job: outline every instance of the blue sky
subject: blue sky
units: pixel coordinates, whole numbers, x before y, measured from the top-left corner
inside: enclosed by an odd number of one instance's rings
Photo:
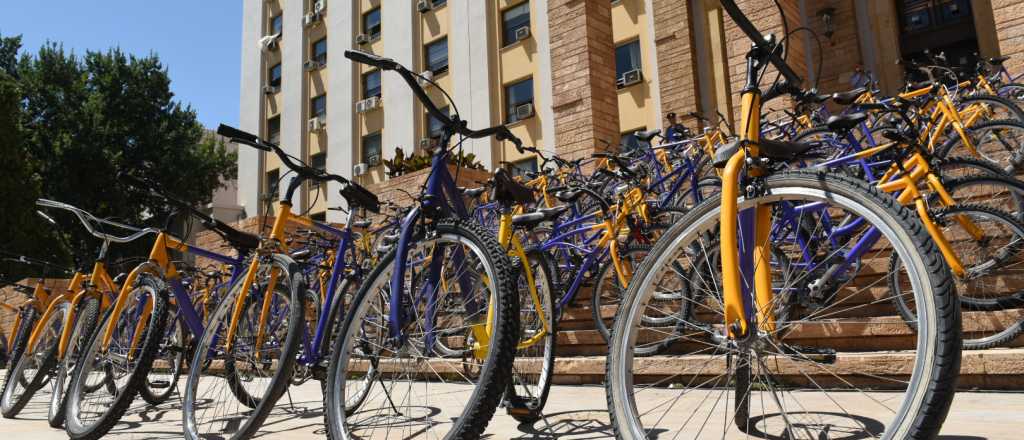
[[[192,105],[204,125],[215,128],[218,123],[238,124],[242,1],[238,0],[165,0],[153,1],[101,0],[97,1],[67,0],[28,1],[0,0],[0,35],[9,36],[22,34],[24,51],[36,52],[47,40],[62,42],[65,48],[81,55],[87,50],[103,50],[116,46],[129,53],[140,55],[157,54],[169,72],[175,99]]]

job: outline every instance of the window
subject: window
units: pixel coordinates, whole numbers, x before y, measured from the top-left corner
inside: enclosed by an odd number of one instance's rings
[[[310,159],[310,165],[315,169],[322,171],[326,171],[326,159],[327,157],[325,152],[321,152],[312,155]]]
[[[529,28],[530,24],[530,5],[528,1],[508,9],[502,13],[503,21],[503,46],[507,46],[515,43],[519,40],[516,36],[518,30],[522,28]]]
[[[375,166],[380,163],[381,147],[381,132],[371,134],[367,135],[362,138],[362,162],[367,164],[370,166]]]
[[[509,170],[513,176],[524,176],[528,173],[536,173],[538,170],[538,165],[535,158],[529,158],[511,163],[511,166]]]
[[[267,141],[273,144],[279,144],[280,140],[281,121],[279,116],[276,116],[268,120],[267,125]]]
[[[268,85],[275,87],[280,87],[281,84],[282,72],[281,64],[279,63],[271,67],[269,71],[269,80]]]
[[[435,74],[439,74],[448,71],[448,46],[446,37],[425,45],[425,62],[427,69]]]
[[[616,73],[617,83],[621,85],[625,85],[625,81],[624,75],[628,72],[641,69],[641,64],[640,45],[638,40],[621,45],[616,48]]]
[[[311,115],[315,117],[322,118],[326,116],[326,94],[311,98]]]
[[[446,5],[447,1],[448,0],[431,0],[432,6],[434,8],[435,8]]]
[[[270,34],[273,35],[282,33],[283,25],[282,15],[279,14],[271,18],[270,27]]]
[[[317,62],[322,65],[326,65],[327,59],[327,38],[325,37],[313,43],[312,50],[312,60]]]
[[[362,79],[363,87],[363,99],[365,99],[376,96],[381,96],[381,79],[379,70],[375,70],[364,74]]]
[[[276,198],[278,194],[279,180],[279,169],[275,169],[266,172],[264,185],[265,191],[264,196],[271,199]]]
[[[532,77],[518,82],[505,86],[506,112],[506,123],[512,123],[524,119],[532,115],[532,110],[527,114],[520,112],[519,107],[525,104],[533,104],[533,94]]]
[[[428,112],[427,117],[427,134],[429,138],[439,141],[443,134],[444,127],[443,122],[431,116]],[[449,107],[445,106],[439,110],[446,115],[450,115],[449,111]]]
[[[321,212],[315,213],[310,215],[310,219],[314,221],[322,223],[326,222],[326,212],[324,211],[325,212]]]
[[[381,37],[381,21],[380,8],[376,8],[376,9],[369,11],[363,15],[363,33],[367,35],[372,41]]]

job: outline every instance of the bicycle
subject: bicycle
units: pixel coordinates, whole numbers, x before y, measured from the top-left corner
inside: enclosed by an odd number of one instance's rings
[[[723,193],[695,207],[663,235],[636,273],[615,319],[607,364],[606,395],[616,436],[626,439],[671,436],[686,432],[689,437],[758,436],[826,436],[831,431],[886,438],[929,438],[935,436],[950,406],[960,358],[959,309],[948,270],[932,240],[912,218],[912,213],[860,181],[827,173],[802,171],[775,172],[775,163],[799,158],[813,146],[760,138],[761,103],[783,94],[799,95],[799,77],[781,60],[775,40],[763,37],[731,0],[722,0],[723,8],[755,44],[747,56],[746,84],[741,94],[741,138],[717,150],[714,163],[722,169]],[[825,219],[861,219],[862,227],[838,248],[846,249],[868,238],[899,256],[911,273],[920,329],[907,357],[909,378],[886,378],[871,371],[860,371],[861,378],[882,381],[889,391],[862,390],[841,376],[858,372],[840,370],[850,356],[819,341],[792,338],[823,325],[840,325],[845,315],[809,315],[795,328],[776,321],[774,314],[787,291],[817,278],[784,262],[771,239],[780,209],[788,205],[812,207],[819,216],[806,215],[807,225],[817,228]],[[641,367],[635,356],[635,346],[657,341],[665,333],[642,323],[647,308],[663,283],[688,283],[695,298],[703,298],[675,349],[686,356],[664,359],[668,368]],[[762,94],[758,81],[770,62],[785,80]],[[833,396],[832,387],[861,391]],[[843,403],[853,396],[867,396],[851,407]],[[782,250],[786,256],[796,255],[796,249]]]

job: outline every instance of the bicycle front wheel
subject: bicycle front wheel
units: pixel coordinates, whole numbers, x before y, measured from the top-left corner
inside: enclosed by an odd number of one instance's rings
[[[332,349],[325,406],[325,419],[332,439],[468,439],[480,437],[494,413],[509,382],[516,345],[519,340],[517,297],[509,259],[495,238],[473,222],[445,219],[436,223],[432,236],[415,235],[408,250],[401,292],[393,293],[391,283],[397,249],[385,256],[359,289],[340,336]],[[446,347],[462,351],[459,357],[447,356],[434,348],[438,337],[446,337]],[[351,399],[363,399],[359,406],[350,405]],[[420,271],[431,271],[431,276],[417,276]],[[392,324],[395,315],[403,321]]]
[[[95,298],[86,298],[79,302],[74,325],[64,356],[60,361],[57,373],[51,383],[52,391],[48,416],[48,424],[54,428],[60,428],[64,425],[67,399],[66,387],[70,382],[75,365],[88,343],[92,339],[99,320],[100,301]]]
[[[243,279],[238,279],[218,306],[197,345],[184,390],[183,417],[185,437],[190,439],[209,438],[242,439],[252,437],[262,425],[290,383],[302,339],[305,285],[299,266],[285,255],[273,255],[260,262],[255,279],[242,306],[234,336],[228,345],[229,327],[237,300],[242,293]]]
[[[934,438],[951,404],[960,361],[959,309],[951,278],[942,256],[911,212],[859,180],[797,170],[767,177],[765,196],[740,200],[741,211],[758,206],[770,209],[772,228],[763,247],[772,247],[772,303],[757,305],[764,313],[778,308],[776,302],[798,297],[783,323],[765,319],[741,339],[729,338],[724,320],[723,294],[714,279],[691,279],[720,273],[721,267],[712,264],[720,229],[720,201],[716,198],[696,207],[664,235],[635,275],[615,321],[607,364],[606,392],[613,425],[620,439],[665,438],[827,438],[838,432],[851,438]],[[884,303],[887,298],[873,299],[883,281],[876,269],[889,253],[896,253],[907,264],[917,305],[919,332],[906,331],[901,339],[864,347],[846,336],[855,329],[880,330],[903,325],[892,311],[873,312],[872,304]],[[672,331],[646,325],[644,319],[659,284],[676,277],[696,288],[692,316]],[[656,357],[636,357],[635,346],[668,338],[677,339],[668,352]],[[857,262],[825,271],[844,257],[866,249]],[[842,231],[844,238],[825,242],[802,239],[834,236]],[[740,273],[748,277],[754,268],[746,264]],[[778,264],[783,255],[790,261]]]

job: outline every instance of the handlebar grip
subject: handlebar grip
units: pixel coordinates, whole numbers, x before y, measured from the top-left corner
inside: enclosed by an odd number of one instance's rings
[[[343,53],[345,57],[355,62],[372,66],[377,67],[383,70],[393,70],[397,67],[398,63],[391,59],[382,57],[372,54],[356,50],[347,50]]]
[[[259,140],[258,136],[252,134],[224,124],[220,124],[217,130],[217,134],[228,138],[257,143]]]

